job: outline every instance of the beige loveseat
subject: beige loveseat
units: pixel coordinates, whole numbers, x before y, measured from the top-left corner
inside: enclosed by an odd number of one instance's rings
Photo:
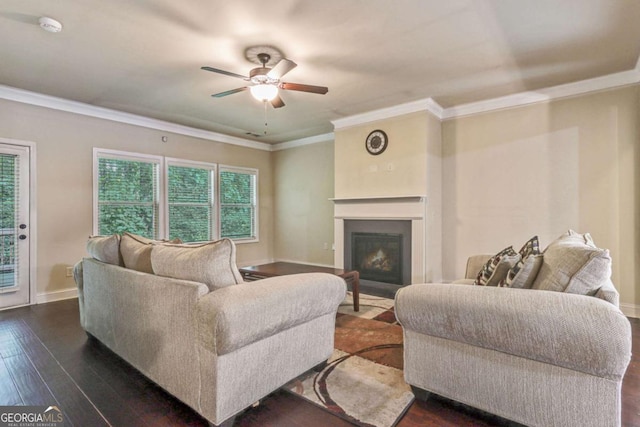
[[[162,244],[123,234],[121,243],[119,236],[92,239],[87,246],[92,257],[85,258],[76,265],[75,273],[79,294],[81,324],[86,331],[167,391],[191,407],[213,424],[231,425],[235,415],[297,376],[327,360],[333,351],[336,312],[347,291],[344,281],[336,276],[324,274],[290,275],[244,284],[235,264],[235,247],[230,239],[194,247]],[[153,269],[156,274],[133,269]]]
[[[490,286],[472,286],[465,284],[418,284],[405,287],[396,293],[396,315],[404,330],[404,376],[418,398],[425,398],[434,393],[529,426],[591,426],[598,427],[621,425],[621,383],[631,357],[631,334],[629,321],[618,308],[618,294],[610,279],[610,261],[608,251],[595,248],[590,238],[570,231],[551,244],[540,257],[536,278],[528,280],[530,289]],[[469,258],[467,278],[476,278],[486,256]],[[583,288],[586,295],[574,293]]]

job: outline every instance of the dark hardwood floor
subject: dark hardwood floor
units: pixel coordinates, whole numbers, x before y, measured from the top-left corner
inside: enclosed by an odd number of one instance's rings
[[[0,312],[0,405],[57,405],[64,413],[71,426],[207,426],[206,421],[188,407],[169,395],[95,340],[89,340],[80,326],[76,299]],[[307,427],[346,426],[350,424],[297,397],[282,391],[278,391],[265,398],[260,405],[245,412],[237,418],[235,425],[239,427],[260,426],[289,427],[302,426]],[[399,427],[422,426],[508,426],[504,421],[443,399],[432,399],[427,402],[415,402],[398,424]],[[640,426],[640,319],[630,319],[633,333],[633,357],[623,383],[623,426]]]

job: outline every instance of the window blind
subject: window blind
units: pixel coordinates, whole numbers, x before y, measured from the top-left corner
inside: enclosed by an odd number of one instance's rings
[[[168,200],[169,234],[170,239],[179,238],[185,242],[197,242],[215,240],[214,179],[214,168],[206,168],[175,165],[168,165],[168,185],[167,196]]]
[[[130,232],[154,239],[158,239],[158,171],[159,167],[158,163],[110,157],[98,157],[98,229],[100,235],[109,235],[115,233]]]
[[[226,237],[234,239],[253,239],[257,238],[256,202],[256,193],[257,175],[256,171],[249,170],[225,168],[221,167],[219,175],[220,197],[220,229],[221,237]]]
[[[19,198],[19,164],[17,155],[3,154],[0,157],[0,289],[5,289],[17,286],[18,282],[17,278],[18,252],[17,238],[18,234],[17,222],[18,216]]]

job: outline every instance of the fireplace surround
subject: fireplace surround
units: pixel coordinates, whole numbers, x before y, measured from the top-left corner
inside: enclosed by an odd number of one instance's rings
[[[334,240],[335,244],[334,263],[337,268],[345,268],[345,224],[352,220],[399,221],[407,221],[410,225],[410,271],[402,273],[407,275],[403,283],[422,283],[441,279],[441,262],[437,261],[441,253],[435,249],[441,244],[438,236],[433,236],[431,244],[427,242],[427,231],[432,230],[427,213],[427,197],[419,196],[343,198],[331,199],[334,203]]]

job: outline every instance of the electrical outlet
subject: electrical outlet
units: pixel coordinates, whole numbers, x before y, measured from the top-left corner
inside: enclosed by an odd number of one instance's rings
[[[73,275],[73,267],[71,266],[67,266],[66,269],[66,277],[72,277]]]

